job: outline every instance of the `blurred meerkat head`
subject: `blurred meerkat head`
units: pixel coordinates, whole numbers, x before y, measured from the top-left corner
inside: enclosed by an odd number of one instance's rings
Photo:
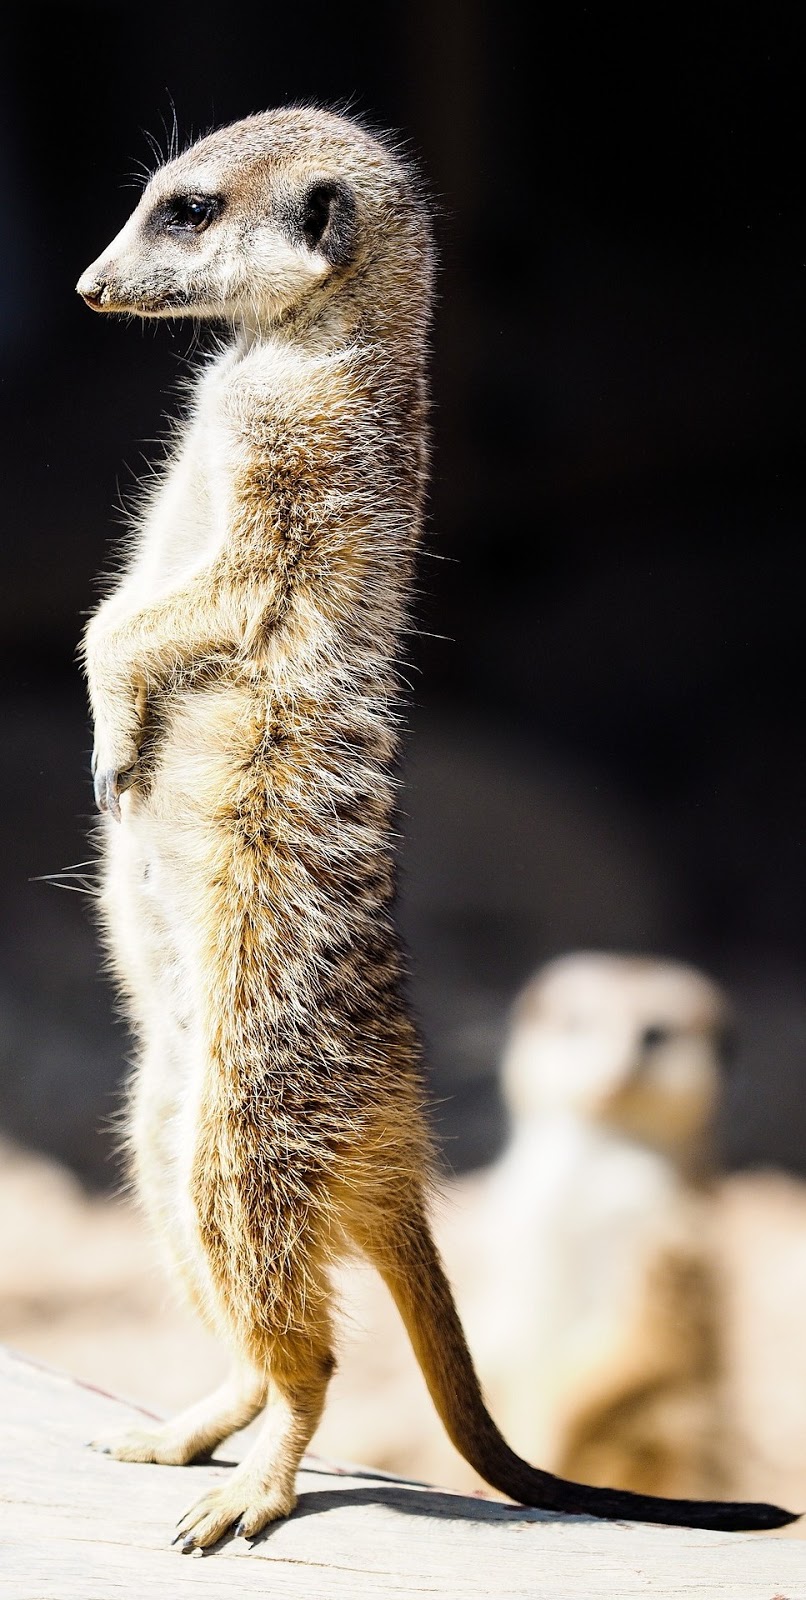
[[[668,961],[603,954],[581,954],[562,957],[541,970],[518,998],[502,1066],[503,1093],[516,1123],[563,1109],[617,1127],[628,1135],[656,1146],[674,1148],[696,1140],[710,1124],[719,1095],[721,1074],[730,1036],[730,1017],[726,998],[713,982],[692,968]]]
[[[127,223],[80,279],[76,290],[94,310],[143,316],[208,318],[273,327],[306,308],[317,310],[348,280],[368,265],[386,267],[386,294],[430,265],[427,220],[407,170],[387,145],[347,118],[314,108],[281,109],[248,118],[206,136],[155,172]]]

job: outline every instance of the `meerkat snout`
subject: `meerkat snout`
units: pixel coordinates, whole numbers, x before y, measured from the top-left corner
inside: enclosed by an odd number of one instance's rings
[[[97,311],[104,310],[103,302],[106,289],[106,283],[104,278],[98,276],[92,266],[81,277],[76,285],[76,291],[90,308]]]

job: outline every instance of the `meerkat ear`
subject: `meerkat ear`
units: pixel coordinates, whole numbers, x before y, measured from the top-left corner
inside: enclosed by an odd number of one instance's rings
[[[309,248],[316,250],[333,266],[345,266],[354,254],[356,230],[356,202],[352,189],[341,180],[329,180],[313,183],[302,196],[301,211],[302,215],[301,226],[302,233]]]

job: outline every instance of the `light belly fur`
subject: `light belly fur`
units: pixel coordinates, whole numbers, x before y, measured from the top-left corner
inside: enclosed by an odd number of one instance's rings
[[[204,1019],[210,996],[205,993],[205,947],[213,914],[208,887],[226,864],[228,833],[225,817],[242,762],[247,760],[259,731],[259,712],[248,691],[221,688],[191,692],[178,699],[162,742],[153,782],[146,794],[132,788],[123,798],[121,823],[106,823],[102,904],[108,944],[127,995],[139,1045],[132,1081],[128,1138],[137,1193],[172,1268],[178,1269],[195,1305],[210,1323],[219,1322],[218,1309],[191,1195],[191,1180],[207,1074],[215,1069],[205,1037]]]

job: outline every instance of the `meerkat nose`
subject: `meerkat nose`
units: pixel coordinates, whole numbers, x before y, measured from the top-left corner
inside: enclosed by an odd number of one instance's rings
[[[92,309],[100,309],[106,285],[106,280],[98,275],[93,269],[88,269],[81,277],[76,285],[76,291]]]

